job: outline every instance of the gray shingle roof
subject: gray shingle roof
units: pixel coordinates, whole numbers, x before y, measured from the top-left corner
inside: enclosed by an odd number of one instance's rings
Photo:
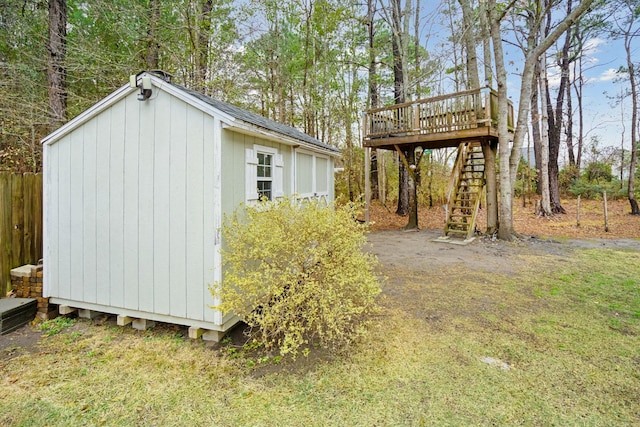
[[[296,129],[290,126],[282,124],[254,113],[212,98],[203,94],[174,83],[169,83],[172,85],[223,112],[235,118],[270,131],[276,132],[308,143],[324,149],[337,153],[341,152],[335,147],[331,146]]]

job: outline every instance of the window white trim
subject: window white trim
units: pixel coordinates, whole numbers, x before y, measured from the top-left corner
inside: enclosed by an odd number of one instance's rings
[[[257,174],[258,164],[258,153],[271,155],[273,160],[272,171],[272,198],[284,197],[283,183],[284,175],[284,159],[283,155],[279,153],[278,149],[274,148],[255,144],[252,148],[245,148],[245,197],[246,201],[255,201],[259,199],[258,186],[257,187],[258,178]]]

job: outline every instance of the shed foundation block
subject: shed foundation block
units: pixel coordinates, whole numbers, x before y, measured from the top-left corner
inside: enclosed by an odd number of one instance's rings
[[[144,319],[136,319],[132,321],[132,327],[137,330],[146,330],[151,328],[155,326],[155,322],[150,320]]]
[[[225,332],[209,330],[203,333],[202,334],[202,338],[204,341],[208,341],[219,342],[221,341],[225,334]]]
[[[79,309],[78,312],[78,316],[79,318],[88,319],[94,319],[101,315],[102,313],[100,312],[87,309]]]
[[[59,310],[60,315],[65,315],[73,313],[77,311],[77,309],[69,306],[61,306],[60,305]]]
[[[188,328],[188,335],[190,339],[200,339],[205,331],[201,328],[195,327],[193,326]]]

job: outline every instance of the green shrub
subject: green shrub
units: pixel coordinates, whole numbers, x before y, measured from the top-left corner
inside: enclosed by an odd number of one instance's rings
[[[268,351],[277,350],[281,355],[290,354],[295,356],[301,348],[306,352],[310,346],[339,347],[350,342],[363,331],[361,320],[375,308],[375,297],[380,293],[380,284],[373,270],[376,263],[375,257],[362,251],[365,241],[363,225],[354,220],[355,213],[352,206],[329,208],[316,202],[299,203],[287,198],[273,202],[265,201],[253,206],[246,206],[225,221],[223,228],[224,248],[222,252],[224,278],[223,285],[217,284],[210,290],[221,302],[216,308],[226,312],[233,312],[250,326],[253,340]]]
[[[603,192],[606,191],[608,199],[619,199],[627,197],[627,188],[625,187],[621,188],[619,181],[615,180],[611,182],[600,183],[587,181],[583,178],[575,180],[569,190],[569,192],[575,196],[581,195],[580,196],[586,199],[597,200],[602,200]]]

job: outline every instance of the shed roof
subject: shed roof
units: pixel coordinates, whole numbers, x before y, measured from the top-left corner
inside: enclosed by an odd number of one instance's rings
[[[337,153],[340,151],[337,148],[326,144],[321,141],[302,132],[293,127],[280,123],[244,109],[215,99],[198,92],[176,84],[170,83],[174,86],[205,102],[217,109],[235,118],[256,126],[291,137],[296,139],[301,140],[325,149],[333,151]]]
[[[298,141],[303,145],[315,147],[334,156],[340,153],[339,149],[329,145],[294,128],[224,102],[220,101],[188,88],[171,82],[166,73],[154,71],[150,72],[143,71],[137,74],[137,78],[143,75],[148,75],[156,87],[164,89],[188,102],[195,107],[214,115],[218,111],[228,118],[246,125],[251,128],[256,128],[270,134],[276,134]],[[78,127],[91,118],[117,102],[137,89],[128,84],[123,86],[96,104],[44,138],[41,143],[51,143]]]

